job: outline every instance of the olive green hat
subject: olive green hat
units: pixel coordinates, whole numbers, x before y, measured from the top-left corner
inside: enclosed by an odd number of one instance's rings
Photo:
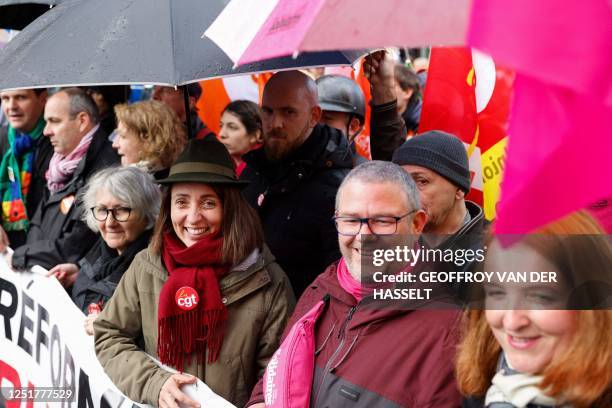
[[[170,169],[168,177],[157,181],[159,184],[171,184],[181,182],[196,182],[210,184],[219,184],[240,186],[244,186],[249,183],[243,180],[239,180],[236,175],[233,161],[229,153],[224,145],[215,139],[208,138],[203,140],[193,140],[189,141],[184,149]]]

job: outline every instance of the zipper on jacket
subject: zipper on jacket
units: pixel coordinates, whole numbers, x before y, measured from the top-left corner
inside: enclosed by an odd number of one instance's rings
[[[348,324],[352,318],[358,306],[358,305],[351,307],[348,313],[346,318],[342,324],[339,330],[338,337],[340,339],[340,343],[324,367],[321,379],[316,390],[316,394],[314,400],[314,406],[316,407],[321,388],[324,382],[324,380],[328,372],[331,372],[330,369],[335,359],[344,346],[345,339],[344,334],[346,328]]]
[[[348,324],[352,318],[357,306],[353,306],[349,311],[349,312],[346,319],[345,320],[339,330],[338,336],[339,340],[344,334],[344,332]]]

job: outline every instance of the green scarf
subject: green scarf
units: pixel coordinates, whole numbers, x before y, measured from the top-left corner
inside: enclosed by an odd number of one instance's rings
[[[45,120],[41,117],[34,128],[29,134],[19,133],[9,125],[8,134],[9,148],[4,155],[0,164],[0,194],[2,198],[2,226],[5,231],[17,231],[22,230],[27,231],[29,223],[26,207],[26,200],[31,180],[37,142],[42,135],[45,124]]]

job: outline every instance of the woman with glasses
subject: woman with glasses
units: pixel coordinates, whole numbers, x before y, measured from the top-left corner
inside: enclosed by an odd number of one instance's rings
[[[148,246],[155,220],[159,212],[160,202],[160,190],[147,173],[135,167],[112,167],[102,170],[93,176],[83,197],[84,211],[83,219],[94,232],[99,232],[99,238],[88,253],[75,264],[71,263],[59,264],[50,270],[49,274],[57,277],[65,287],[72,287],[71,296],[74,302],[84,313],[88,313],[88,307],[93,304],[103,308],[136,254]],[[91,313],[86,320],[85,327],[87,333],[93,335],[92,323],[97,315]]]

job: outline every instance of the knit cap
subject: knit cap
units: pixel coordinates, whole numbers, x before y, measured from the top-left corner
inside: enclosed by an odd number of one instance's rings
[[[393,163],[400,165],[417,165],[431,170],[441,175],[460,188],[467,194],[470,189],[470,178],[468,157],[463,143],[460,139],[453,135],[442,131],[435,130],[426,132],[410,138],[395,151],[392,159]]]

